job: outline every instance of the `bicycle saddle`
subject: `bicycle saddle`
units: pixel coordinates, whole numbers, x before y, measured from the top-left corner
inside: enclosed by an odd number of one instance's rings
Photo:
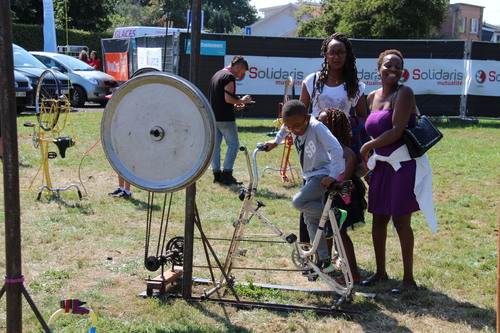
[[[67,137],[60,137],[53,140],[54,144],[58,147],[60,156],[65,159],[65,155],[66,149],[74,145],[75,144],[72,139],[73,138]]]

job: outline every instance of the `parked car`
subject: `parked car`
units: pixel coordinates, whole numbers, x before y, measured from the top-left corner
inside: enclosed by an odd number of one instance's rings
[[[71,80],[73,87],[73,92],[70,97],[72,106],[77,107],[82,107],[86,101],[96,102],[102,105],[106,104],[108,100],[105,95],[110,94],[112,88],[119,86],[113,76],[95,69],[86,63],[68,55],[56,53],[42,52],[31,52],[35,57],[48,67],[56,69],[67,75]]]
[[[48,69],[48,68],[31,54],[21,47],[15,44],[13,44],[14,69],[28,77],[34,90],[33,95],[33,104],[36,97],[36,90],[40,77],[44,71]],[[61,94],[68,95],[71,93],[71,83],[67,76],[57,71],[53,71],[59,81],[59,85],[61,89]],[[53,84],[51,85],[49,80],[47,80],[47,90],[55,90]]]
[[[15,91],[16,101],[16,105],[17,113],[21,113],[25,110],[26,106],[29,106],[33,104],[33,87],[31,86],[31,82],[29,78],[15,70],[14,71]]]

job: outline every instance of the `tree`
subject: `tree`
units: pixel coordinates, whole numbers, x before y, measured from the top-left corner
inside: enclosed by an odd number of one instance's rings
[[[68,28],[97,32],[102,32],[108,29],[111,23],[108,17],[112,12],[112,0],[86,0],[85,2],[78,0],[53,0],[54,16],[56,27],[62,28],[66,28],[66,21]],[[13,22],[25,24],[43,24],[43,4],[41,0],[12,0],[11,7]]]
[[[57,26],[63,28],[76,29],[93,32],[103,32],[112,26],[109,17],[113,12],[112,7],[113,3],[112,0],[88,0],[84,1],[78,0],[54,0],[55,21]]]
[[[113,28],[127,26],[148,26],[163,25],[161,20],[162,14],[162,10],[159,3],[157,1],[153,2],[149,0],[120,0],[115,3],[114,12],[110,17]]]
[[[204,28],[210,31],[218,33],[225,33],[233,31],[235,27],[243,28],[248,25],[252,24],[258,20],[257,11],[254,7],[250,5],[249,0],[208,0],[201,5],[204,12]],[[190,3],[183,0],[166,0],[163,6],[164,12],[168,14],[172,22],[174,27],[187,27],[187,12],[190,8]]]
[[[14,23],[29,24],[43,24],[43,6],[42,1],[32,0],[11,0],[11,6],[12,20]]]
[[[352,38],[376,38],[399,39],[414,39],[431,37],[434,29],[439,29],[445,18],[445,14],[448,0],[330,0],[324,0],[322,7],[323,14],[302,24],[298,32],[299,36],[322,37],[337,32],[343,33]]]

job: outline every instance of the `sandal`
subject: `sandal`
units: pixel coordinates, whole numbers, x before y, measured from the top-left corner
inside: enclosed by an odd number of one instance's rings
[[[418,289],[418,287],[416,283],[414,281],[410,286],[406,288],[402,288],[398,287],[391,290],[390,289],[390,294],[396,294],[394,295],[403,294],[412,291],[417,291]]]
[[[375,273],[367,279],[362,281],[361,284],[363,286],[370,286],[380,281],[383,281],[388,280],[388,276],[387,273],[385,273],[380,277],[378,277],[377,273]]]
[[[342,285],[345,285],[346,283],[344,275],[341,275],[337,277],[336,276],[335,281],[338,283]],[[359,278],[353,278],[353,284],[359,284],[361,281],[361,277],[357,277]]]

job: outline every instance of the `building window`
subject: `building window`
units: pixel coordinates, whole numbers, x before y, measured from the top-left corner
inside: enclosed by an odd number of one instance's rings
[[[460,33],[465,33],[466,31],[466,26],[467,18],[463,17],[465,18],[462,18],[462,23],[460,29]]]
[[[473,34],[478,34],[479,28],[478,30],[479,26],[479,21],[476,19],[471,19],[471,28],[470,33]]]
[[[497,35],[496,38],[496,42],[500,42],[500,35]]]

